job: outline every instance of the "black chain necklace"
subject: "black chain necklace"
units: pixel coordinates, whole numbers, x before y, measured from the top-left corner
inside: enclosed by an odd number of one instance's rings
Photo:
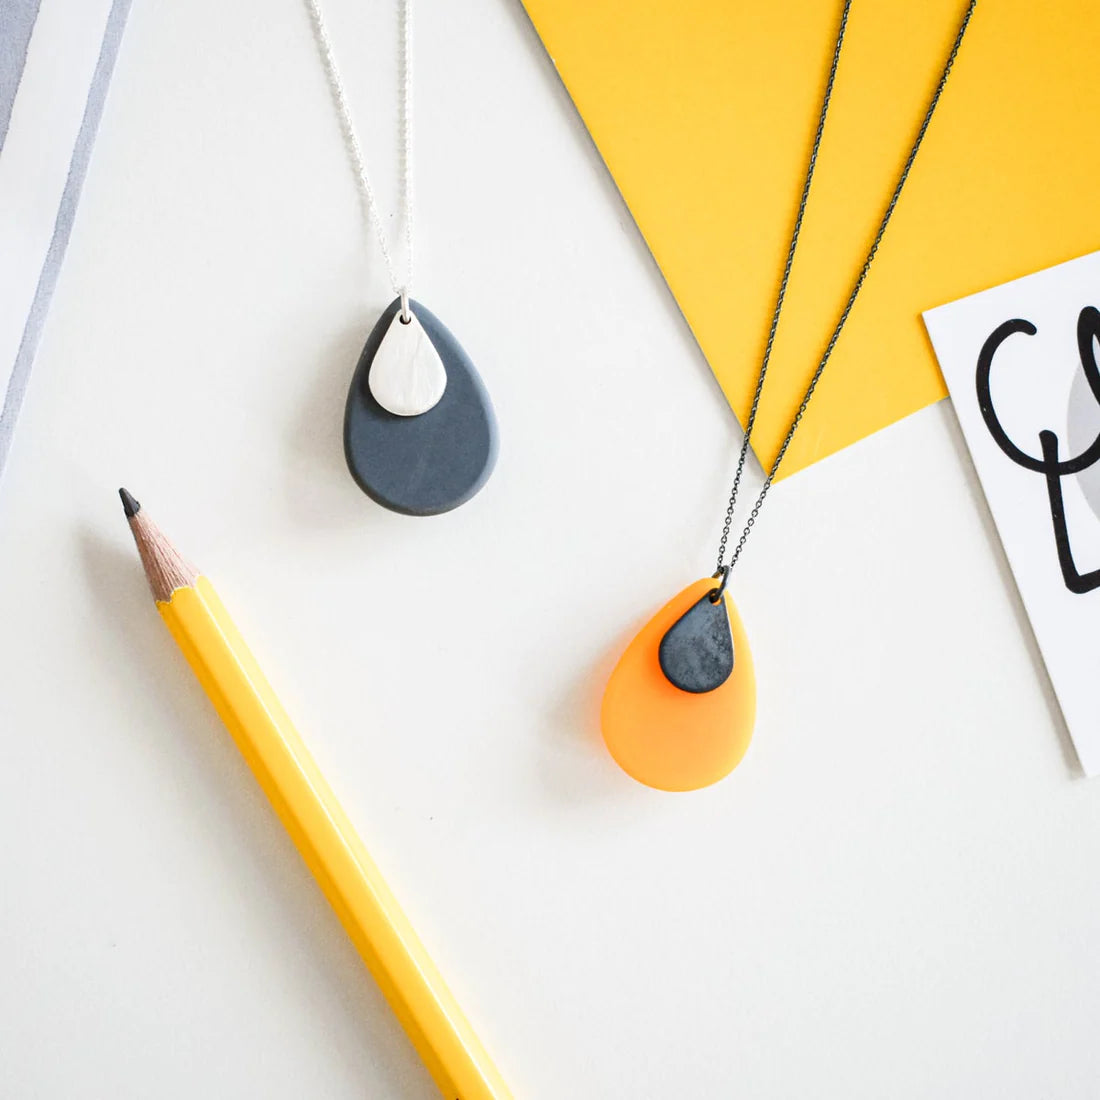
[[[779,289],[735,473],[718,550],[715,577],[722,576],[722,587],[739,558],[783,459],[798,428],[866,279],[913,166],[956,59],[977,1],[970,0],[938,82],[869,249],[834,328],[756,500],[727,565],[724,561],[741,480],[799,239],[831,97],[852,0],[845,0],[824,96]]]
[[[959,52],[978,0],[969,0],[939,78],[868,251],[793,418],[727,562],[726,557],[739,491],[812,184],[853,0],[844,0],[828,75],[799,202],[728,503],[713,576],[695,582],[668,603],[631,643],[612,675],[604,695],[602,718],[603,735],[614,757],[629,774],[645,784],[667,790],[687,790],[709,785],[732,771],[748,747],[755,715],[755,682],[751,655],[737,611],[726,591],[730,573],[738,561],[793,438],[801,422],[860,293],[908,179]]]

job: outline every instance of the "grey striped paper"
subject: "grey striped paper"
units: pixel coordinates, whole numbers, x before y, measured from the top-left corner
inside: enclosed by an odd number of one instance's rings
[[[16,421],[30,379],[33,362],[74,221],[79,198],[102,112],[131,0],[114,0],[108,15],[78,134],[71,154],[66,182],[58,205],[52,237],[39,275],[33,299],[25,319],[21,338],[0,411],[0,472],[2,476],[11,445]],[[4,147],[41,4],[57,0],[0,0],[0,158]],[[0,217],[17,217],[19,212],[0,210]]]

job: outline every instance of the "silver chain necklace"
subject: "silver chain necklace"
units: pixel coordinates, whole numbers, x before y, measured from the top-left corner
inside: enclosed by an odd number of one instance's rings
[[[478,372],[454,336],[428,309],[410,297],[413,271],[412,103],[411,0],[397,0],[400,35],[400,186],[407,273],[401,278],[387,239],[374,190],[319,0],[305,0],[366,218],[375,235],[395,297],[369,334],[349,387],[344,420],[344,451],[353,480],[368,496],[391,511],[422,517],[446,512],[470,500],[488,480],[497,459],[498,432],[492,404]]]
[[[399,278],[379,213],[379,205],[371,182],[362,148],[350,110],[343,80],[335,58],[330,35],[318,0],[306,0],[325,71],[367,220],[375,235],[395,294],[403,297],[404,319],[408,319],[407,300],[411,291],[413,272],[412,106],[411,0],[399,0],[400,48],[400,105],[399,110],[401,138],[400,165],[401,214],[405,232],[406,276],[403,281]]]

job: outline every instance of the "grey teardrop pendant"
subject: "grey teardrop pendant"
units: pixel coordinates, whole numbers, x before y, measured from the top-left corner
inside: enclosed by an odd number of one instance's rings
[[[708,592],[687,610],[664,634],[658,648],[659,664],[666,678],[676,687],[684,691],[697,694],[713,691],[728,679],[734,668],[734,651],[731,627],[725,600],[712,601]]]
[[[349,471],[360,488],[377,503],[402,514],[424,516],[447,512],[470,500],[488,480],[497,459],[498,429],[490,398],[472,362],[449,330],[432,313],[416,301],[409,305],[440,356],[447,374],[446,387],[437,404],[425,412],[411,416],[398,416],[381,407],[372,394],[368,381],[371,364],[401,304],[398,297],[387,308],[368,337],[349,389],[344,420],[344,448]]]

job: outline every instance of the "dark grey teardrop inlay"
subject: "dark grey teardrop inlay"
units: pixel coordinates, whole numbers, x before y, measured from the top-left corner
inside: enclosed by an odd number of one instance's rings
[[[658,653],[661,668],[666,678],[676,687],[691,693],[705,693],[716,689],[728,679],[734,667],[733,640],[725,598],[713,603],[706,593],[672,625],[661,640]]]
[[[447,373],[447,386],[440,401],[428,411],[414,416],[397,416],[382,408],[371,394],[368,379],[371,363],[401,303],[396,298],[382,315],[366,341],[348,393],[344,425],[344,448],[348,467],[356,483],[371,498],[388,509],[408,515],[426,516],[448,512],[469,500],[482,488],[494,468],[498,450],[498,429],[490,398],[472,362],[447,328],[418,301],[409,304],[438,353]]]

